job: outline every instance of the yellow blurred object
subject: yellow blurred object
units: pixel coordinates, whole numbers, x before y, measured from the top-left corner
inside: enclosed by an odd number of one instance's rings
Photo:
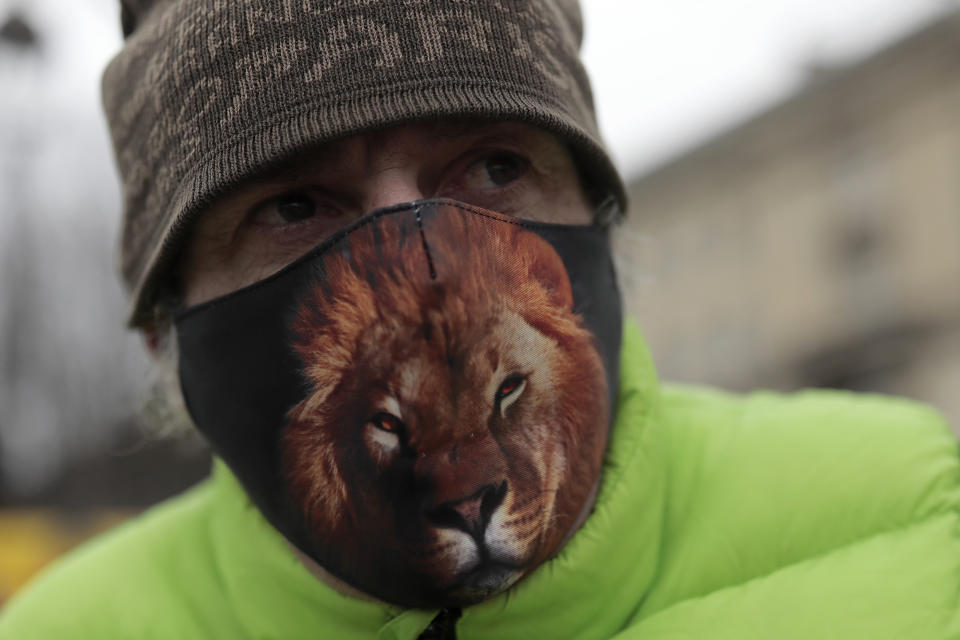
[[[17,590],[41,569],[57,557],[95,535],[113,527],[130,517],[132,512],[114,511],[76,512],[64,513],[49,509],[16,509],[12,510],[0,510],[0,606]]]

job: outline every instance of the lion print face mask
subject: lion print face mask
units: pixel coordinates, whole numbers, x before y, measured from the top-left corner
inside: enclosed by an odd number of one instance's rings
[[[181,381],[188,409],[217,454],[225,460],[261,512],[288,540],[339,579],[381,600],[411,608],[467,605],[504,590],[558,552],[587,504],[600,472],[616,390],[621,323],[620,302],[604,228],[526,222],[445,199],[391,206],[368,214],[280,272],[256,284],[182,312],[176,320]]]

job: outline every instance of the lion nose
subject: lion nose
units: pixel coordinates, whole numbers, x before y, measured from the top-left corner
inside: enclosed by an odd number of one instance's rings
[[[472,495],[459,501],[448,502],[427,510],[424,515],[436,526],[442,528],[454,528],[462,530],[476,537],[480,536],[486,528],[493,513],[502,502],[508,489],[505,481],[495,485],[486,485]]]

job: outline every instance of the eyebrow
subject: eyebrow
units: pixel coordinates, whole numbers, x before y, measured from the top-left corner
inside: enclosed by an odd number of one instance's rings
[[[255,174],[249,184],[263,186],[300,180],[306,174],[313,171],[318,164],[324,165],[333,163],[339,154],[327,145],[304,150],[274,164]]]
[[[493,122],[462,120],[456,121],[440,121],[434,124],[429,133],[430,137],[435,140],[446,140],[465,137],[469,135],[483,136],[489,134],[491,130],[502,128],[507,124],[502,122]]]

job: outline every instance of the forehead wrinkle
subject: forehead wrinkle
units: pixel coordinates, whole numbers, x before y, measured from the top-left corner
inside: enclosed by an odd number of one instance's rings
[[[492,126],[488,123],[481,123],[466,121],[441,121],[436,123],[429,129],[428,134],[430,140],[434,142],[441,141],[446,141],[463,138],[469,136],[482,135],[488,131]]]
[[[284,160],[266,169],[255,181],[259,184],[282,184],[287,182],[307,180],[318,172],[335,173],[340,173],[346,164],[346,160],[352,150],[350,145],[351,137],[342,140],[334,141],[325,144],[302,152]]]
[[[508,136],[512,138],[517,138],[530,131],[534,127],[516,122],[493,122],[474,120],[437,121],[427,134],[433,142],[459,141],[465,139],[474,140],[485,137]]]
[[[367,167],[376,150],[383,147],[390,138],[403,134],[422,133],[430,144],[471,140],[501,134],[513,137],[524,133],[522,126],[518,128],[516,123],[492,122],[464,120],[441,120],[431,123],[403,125],[368,132],[325,143],[305,150],[265,168],[235,190],[229,199],[248,197],[250,193],[295,183],[308,181],[317,174],[338,175],[346,173],[345,167],[350,166],[349,156],[359,155],[353,166]],[[392,157],[402,157],[402,146]]]
[[[358,164],[362,165],[368,173],[376,174],[389,169],[402,169],[411,159],[415,163],[418,157],[425,152],[435,153],[437,145],[469,142],[481,136],[498,125],[459,120],[439,120],[441,121],[408,124],[371,131],[346,140],[358,141],[357,147],[363,149],[363,156]],[[372,163],[376,160],[376,166]]]

